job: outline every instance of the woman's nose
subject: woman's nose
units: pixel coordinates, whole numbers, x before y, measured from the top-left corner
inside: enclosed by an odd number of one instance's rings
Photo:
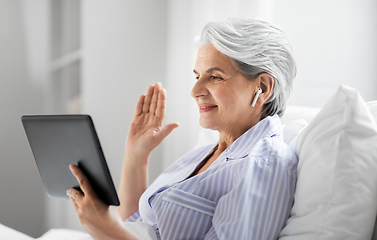
[[[204,80],[199,78],[196,82],[191,91],[191,97],[196,98],[200,97],[205,96],[208,94],[208,90],[206,88],[204,82]]]

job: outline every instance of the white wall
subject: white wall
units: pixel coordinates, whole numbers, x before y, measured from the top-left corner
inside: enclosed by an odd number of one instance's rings
[[[377,100],[377,0],[333,0],[329,1],[323,0],[311,1],[289,0],[276,0],[274,4],[273,21],[281,27],[287,34],[293,45],[298,67],[298,71],[292,94],[289,100],[289,104],[318,107],[322,107],[339,85],[344,84],[358,89],[361,94],[366,101]]]
[[[26,29],[27,17],[23,11],[24,2],[19,0],[0,0],[0,117],[0,223],[11,227],[35,237],[39,236],[44,231],[45,195],[42,183],[25,135],[20,119],[23,114],[37,114],[43,113],[43,85],[37,81],[38,73],[32,71],[28,60],[31,48],[27,39]],[[39,59],[44,59],[43,49]],[[34,62],[37,66],[40,62]]]
[[[83,27],[83,66],[83,112],[91,114],[94,120],[114,182],[118,185],[120,177],[120,170],[123,158],[124,145],[136,102],[140,95],[144,93],[149,85],[158,81],[164,83],[165,78],[166,38],[166,1],[133,1],[115,0],[111,1],[89,0],[83,2]],[[157,161],[151,162],[151,168],[159,170],[161,165]]]

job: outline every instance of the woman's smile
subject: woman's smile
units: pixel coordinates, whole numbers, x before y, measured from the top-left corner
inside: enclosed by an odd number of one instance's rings
[[[206,103],[201,103],[203,104],[198,104],[199,108],[199,112],[201,113],[208,112],[214,109],[215,108],[217,108],[217,105],[210,104]]]

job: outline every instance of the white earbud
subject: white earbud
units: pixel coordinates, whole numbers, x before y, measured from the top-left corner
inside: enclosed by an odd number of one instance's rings
[[[251,106],[254,107],[258,98],[260,94],[261,92],[262,94],[262,90],[259,86],[258,89],[256,93]]]

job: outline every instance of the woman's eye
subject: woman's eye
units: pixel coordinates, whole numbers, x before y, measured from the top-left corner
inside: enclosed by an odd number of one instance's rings
[[[213,76],[209,77],[213,80],[223,80],[223,78],[221,77]]]

